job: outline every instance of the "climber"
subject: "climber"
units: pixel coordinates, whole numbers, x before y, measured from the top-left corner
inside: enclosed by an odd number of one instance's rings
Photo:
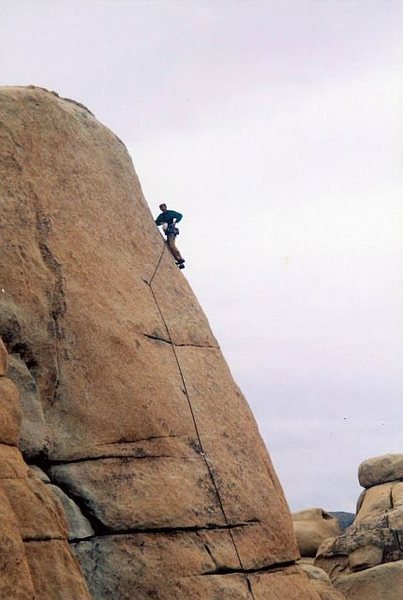
[[[184,268],[184,260],[175,244],[175,239],[179,232],[176,225],[182,218],[182,214],[172,210],[168,210],[166,204],[162,203],[159,207],[162,212],[155,221],[158,226],[162,225],[167,241],[168,246],[179,268]]]

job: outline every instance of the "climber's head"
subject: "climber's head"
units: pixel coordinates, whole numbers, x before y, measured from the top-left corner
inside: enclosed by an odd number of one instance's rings
[[[162,212],[166,212],[167,210],[167,206],[164,202],[163,204],[160,204],[159,207]]]

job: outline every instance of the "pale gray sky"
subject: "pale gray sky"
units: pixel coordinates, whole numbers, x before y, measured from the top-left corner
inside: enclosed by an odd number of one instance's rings
[[[185,214],[178,243],[187,260],[187,276],[209,318],[234,375],[250,402],[293,511],[318,505],[330,510],[353,510],[359,491],[356,473],[359,462],[368,457],[389,452],[403,452],[403,285],[402,132],[403,2],[399,0],[28,0],[2,0],[0,28],[0,85],[37,84],[82,102],[126,142],[153,214],[161,201]]]

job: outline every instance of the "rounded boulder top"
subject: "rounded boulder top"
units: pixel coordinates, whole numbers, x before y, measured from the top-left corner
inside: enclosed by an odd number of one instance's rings
[[[403,454],[387,454],[381,456],[370,458],[364,461],[359,465],[358,474],[359,482],[362,487],[367,488],[393,481],[403,480]]]

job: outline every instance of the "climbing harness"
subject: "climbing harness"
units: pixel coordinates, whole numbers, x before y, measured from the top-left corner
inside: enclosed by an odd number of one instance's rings
[[[166,223],[162,223],[162,228],[166,236],[171,235],[175,235],[175,236],[179,235],[179,230],[176,226],[175,223],[169,223],[171,224]]]

